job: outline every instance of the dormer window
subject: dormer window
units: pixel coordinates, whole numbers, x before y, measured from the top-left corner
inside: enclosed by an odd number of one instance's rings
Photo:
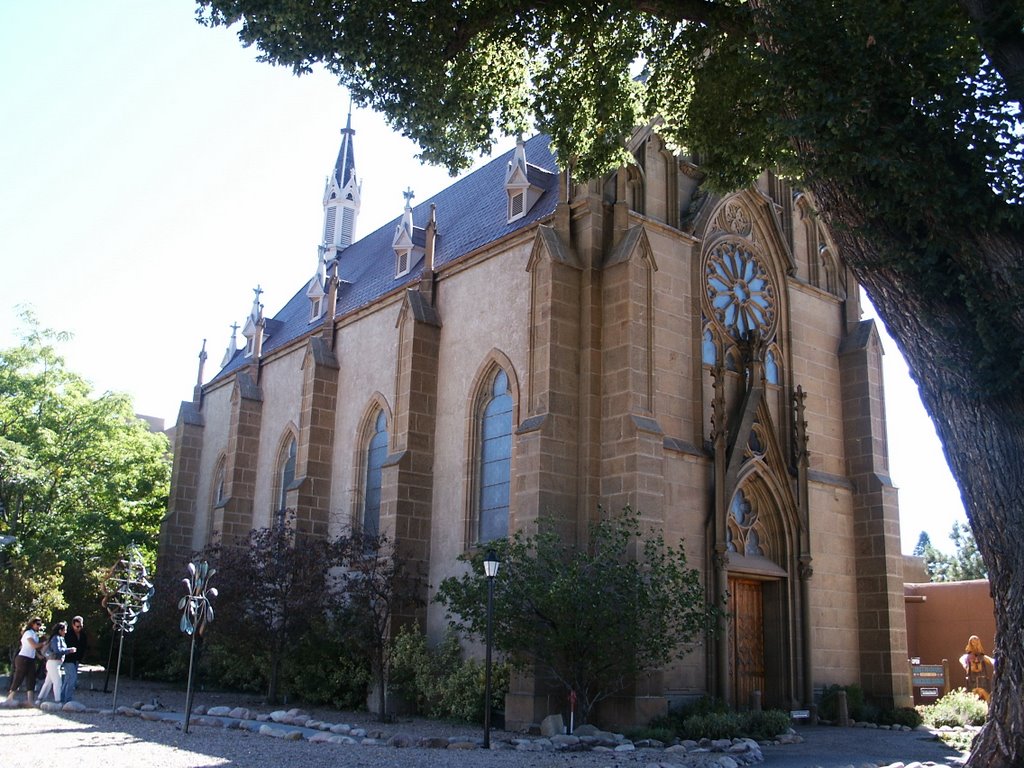
[[[310,322],[316,321],[320,316],[322,310],[321,301],[320,299],[315,299],[311,301],[311,311]]]
[[[395,254],[395,278],[407,275],[424,254],[425,230],[414,225],[411,201],[414,195],[411,189],[407,189],[403,194],[406,199],[404,211],[396,226],[392,242],[392,248]]]
[[[525,191],[509,191],[509,202],[508,219],[510,222],[522,217],[525,211]]]
[[[249,336],[247,340],[245,351],[245,357],[252,357],[254,352],[254,346],[255,340],[253,336]]]
[[[396,277],[400,277],[409,273],[410,269],[410,249],[403,249],[401,250],[396,250]]]
[[[531,174],[536,175],[539,169],[531,168],[526,162],[525,145],[520,137],[517,143],[513,159],[508,166],[505,179],[505,187],[508,197],[507,221],[511,223],[524,217],[543,193],[543,189],[531,181]]]

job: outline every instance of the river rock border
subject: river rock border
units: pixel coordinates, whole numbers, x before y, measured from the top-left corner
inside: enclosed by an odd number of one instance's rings
[[[201,726],[243,730],[272,738],[345,746],[470,750],[483,749],[481,736],[465,734],[446,736],[418,736],[398,730],[390,735],[383,730],[315,719],[301,709],[278,710],[268,713],[256,713],[247,708],[222,706],[207,708],[201,706],[194,708],[189,727]],[[659,768],[738,768],[763,762],[762,746],[753,739],[716,739],[688,740],[668,745],[652,739],[632,741],[621,734],[604,731],[590,725],[582,725],[571,734],[491,738],[490,750],[514,750],[524,752],[591,752],[628,753],[640,750],[656,751],[661,754],[647,765]],[[118,715],[168,723],[183,727],[185,715],[155,705],[138,703],[117,708]],[[62,705],[54,702],[44,702],[39,705],[41,710],[112,715],[112,710],[94,709],[73,701]],[[803,741],[800,736],[791,731],[776,738],[779,743]]]

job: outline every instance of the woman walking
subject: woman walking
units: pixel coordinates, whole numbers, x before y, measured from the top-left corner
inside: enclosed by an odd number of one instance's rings
[[[13,706],[16,693],[22,682],[27,682],[27,701],[29,706],[33,706],[33,697],[36,675],[36,651],[45,645],[46,641],[40,638],[40,633],[44,630],[41,617],[34,617],[27,624],[21,636],[21,646],[18,654],[15,658],[14,667],[10,688],[7,697],[3,703],[8,706]]]
[[[53,628],[50,639],[47,643],[44,655],[46,660],[46,679],[39,692],[39,703],[43,701],[47,692],[52,690],[53,700],[60,703],[62,686],[61,669],[66,653],[73,652],[75,648],[67,648],[65,637],[67,630],[67,623],[62,621]]]

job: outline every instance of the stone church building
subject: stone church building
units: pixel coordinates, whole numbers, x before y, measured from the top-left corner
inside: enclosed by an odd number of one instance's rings
[[[683,538],[690,564],[703,574],[709,598],[729,599],[729,630],[616,702],[615,722],[644,722],[673,702],[709,693],[744,709],[759,690],[764,707],[807,708],[825,685],[859,683],[877,705],[910,704],[897,494],[889,479],[879,337],[872,321],[862,320],[859,291],[807,195],[767,172],[752,187],[721,197],[705,191],[694,159],[672,153],[651,128],[637,130],[628,145],[637,163],[585,183],[560,173],[546,136],[535,136],[415,207],[409,196],[401,217],[365,237],[355,238],[361,196],[350,120],[323,198],[320,258],[305,284],[272,316],[265,314],[259,289],[238,341],[234,334],[217,374],[183,402],[176,430],[171,498],[161,533],[161,562],[182,562],[217,535],[232,540],[293,510],[300,530],[333,537],[353,527],[386,532],[423,566],[431,586],[455,572],[457,555],[548,516],[559,521],[565,536],[580,539],[597,512],[631,506],[673,544]],[[534,723],[563,706],[526,678],[515,681],[505,706],[510,728]],[[421,616],[427,633],[437,639],[446,630],[442,608],[431,604]]]

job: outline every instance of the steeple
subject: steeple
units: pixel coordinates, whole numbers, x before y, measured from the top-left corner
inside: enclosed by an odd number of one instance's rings
[[[359,212],[361,185],[356,176],[353,145],[354,131],[351,126],[351,102],[345,126],[341,131],[342,140],[334,167],[325,187],[323,200],[324,212],[324,223],[322,235],[322,245],[325,251],[325,257],[331,259],[354,241],[356,218]]]

